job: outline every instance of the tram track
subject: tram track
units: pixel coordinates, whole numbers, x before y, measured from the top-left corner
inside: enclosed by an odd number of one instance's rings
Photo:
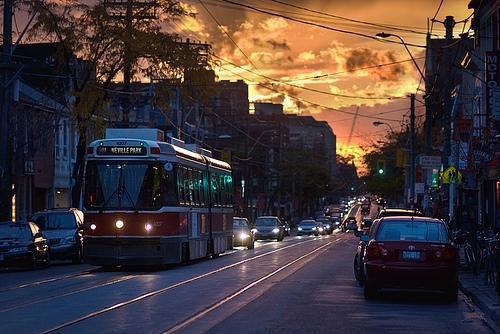
[[[87,275],[94,273],[100,270],[100,268],[92,269],[80,272],[72,273],[60,276],[58,276],[37,281],[31,282],[26,283],[14,286],[4,288],[0,289],[0,293],[13,291],[15,290],[27,288],[60,281]]]
[[[25,303],[14,305],[4,309],[0,309],[0,314],[37,304],[76,294],[111,285],[116,284],[133,279],[141,275],[129,275],[120,278],[116,278],[106,280],[96,285],[90,286],[65,293],[47,297],[29,301]]]
[[[341,239],[339,238],[329,242],[283,265],[269,273],[257,279],[243,287],[231,293],[220,299],[206,308],[190,316],[173,326],[163,331],[162,334],[169,334],[176,333],[201,318],[249,290],[290,267],[320,251],[326,251],[327,248],[334,244],[338,243]]]
[[[236,267],[255,260],[301,245],[312,242],[322,240],[317,238],[314,238],[294,243],[290,245],[283,247],[241,260],[236,262],[210,271],[184,280],[159,289],[154,290],[140,295],[136,297],[111,305],[66,322],[49,329],[41,332],[41,334],[55,333],[68,328],[77,324],[100,316],[127,306],[147,299],[167,292],[188,284],[195,282],[208,277]],[[329,245],[342,239],[339,238],[328,243]],[[326,244],[314,249],[323,249]]]

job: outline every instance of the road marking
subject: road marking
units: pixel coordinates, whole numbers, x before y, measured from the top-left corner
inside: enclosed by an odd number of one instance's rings
[[[143,300],[163,293],[176,288],[193,282],[246,263],[275,253],[283,250],[314,241],[322,240],[325,238],[315,238],[308,240],[295,243],[291,245],[280,248],[246,259],[237,262],[220,268],[201,275],[199,275],[163,288],[146,293],[132,299],[127,300],[88,314],[76,319],[67,322],[42,332],[40,334],[46,334],[56,332],[86,320],[99,316],[103,314]]]
[[[317,248],[312,251],[305,254],[286,264],[266,275],[231,294],[227,296],[215,303],[210,306],[204,310],[190,317],[176,325],[164,331],[163,334],[170,334],[176,332],[202,317],[245,292],[266,280],[298,262],[307,257],[323,249],[340,240],[340,238],[329,242]]]

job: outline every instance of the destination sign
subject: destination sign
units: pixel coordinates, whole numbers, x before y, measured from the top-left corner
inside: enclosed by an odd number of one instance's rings
[[[147,155],[147,151],[146,147],[140,146],[98,146],[96,150],[96,154],[99,155],[120,155],[139,156],[143,156]]]

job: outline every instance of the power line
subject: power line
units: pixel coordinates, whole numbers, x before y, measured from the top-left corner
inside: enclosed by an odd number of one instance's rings
[[[369,35],[353,31],[335,28],[321,24],[318,24],[313,22],[295,18],[287,15],[280,14],[267,10],[262,9],[257,7],[241,3],[236,2],[231,0],[217,0],[239,6],[258,12],[278,17],[292,21],[308,25],[317,27],[328,30],[342,33],[349,34],[370,39],[382,42],[397,44],[404,44],[398,41],[386,40],[382,40],[382,41],[374,36]],[[405,44],[413,47],[426,48],[426,46],[410,43]]]
[[[294,100],[308,104],[322,109],[335,111],[341,113],[351,115],[355,113],[344,110],[338,109],[328,106],[322,105],[294,95],[280,91],[272,87],[270,87],[265,84],[261,83],[257,83],[257,85],[274,92],[288,97]],[[392,122],[401,122],[401,120],[398,120],[372,116],[360,114],[359,117],[362,117],[371,119],[382,120]],[[229,69],[225,68],[226,70],[243,79],[247,81],[256,82],[243,76]]]
[[[410,62],[413,60],[411,59],[406,59],[404,60],[385,63],[357,68],[350,70],[341,71],[337,72],[313,76],[294,79],[284,80],[281,81],[283,82],[292,82],[316,79],[342,74],[351,73],[358,71],[377,68],[388,66],[390,66],[403,63]],[[417,60],[426,58],[423,56],[415,58]]]
[[[209,10],[202,1],[203,0],[198,0],[201,5],[205,10],[218,26],[220,30],[224,33],[235,46],[243,55],[254,68],[255,69],[257,69],[256,65],[254,64],[250,58],[240,47],[230,35],[227,31],[220,23],[217,19]]]
[[[409,32],[417,34],[422,34],[426,35],[426,33],[413,30],[409,29],[398,28],[393,26],[364,21],[349,18],[318,11],[316,10],[293,4],[277,0],[271,0],[269,1],[298,9],[314,13],[334,18],[348,21],[367,25],[379,28],[389,29],[399,31]]]
[[[398,96],[392,97],[388,96],[384,97],[360,96],[343,94],[334,93],[316,89],[302,86],[279,80],[256,72],[245,68],[230,61],[213,53],[212,52],[212,56],[226,63],[243,70],[279,84],[285,85],[299,89],[305,90],[322,94],[337,97],[357,99],[372,100],[391,100],[402,99],[407,98],[404,96]]]

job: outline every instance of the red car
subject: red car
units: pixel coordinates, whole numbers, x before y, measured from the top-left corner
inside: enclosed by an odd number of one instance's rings
[[[443,291],[450,302],[456,301],[458,292],[458,281],[457,277],[458,251],[450,242],[448,230],[444,222],[437,219],[422,217],[401,217],[393,217],[381,218],[370,232],[369,236],[361,236],[368,243],[365,249],[363,261],[365,278],[364,285],[364,294],[367,299],[374,297],[379,289],[384,288],[422,288],[428,290],[438,290]]]

